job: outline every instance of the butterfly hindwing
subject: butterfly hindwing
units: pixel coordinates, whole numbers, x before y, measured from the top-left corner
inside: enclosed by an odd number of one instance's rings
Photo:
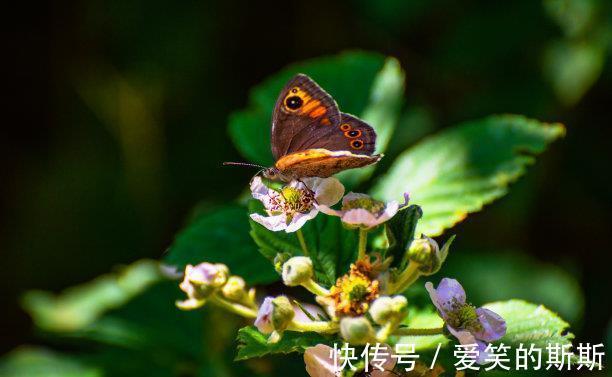
[[[310,144],[321,135],[327,134],[338,127],[341,117],[336,103],[333,98],[306,75],[298,74],[290,80],[281,92],[277,100],[273,113],[271,139],[272,151],[276,160],[285,155],[306,149],[308,144]]]

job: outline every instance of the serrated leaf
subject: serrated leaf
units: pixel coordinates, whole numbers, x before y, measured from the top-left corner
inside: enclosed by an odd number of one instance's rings
[[[28,346],[23,346],[6,355],[0,362],[0,375],[4,377],[100,377],[104,375],[102,371],[95,367],[87,365],[73,357],[66,355],[40,347]]]
[[[391,256],[393,258],[392,267],[399,267],[407,248],[414,238],[416,226],[419,220],[422,216],[422,211],[418,205],[411,205],[402,209],[389,221],[385,225],[386,234],[389,243],[389,247],[386,253],[385,257]]]
[[[236,360],[243,360],[255,357],[259,357],[270,354],[286,353],[297,352],[302,353],[308,348],[322,343],[329,344],[331,338],[312,332],[303,333],[288,331],[284,332],[281,340],[276,343],[267,343],[268,336],[259,332],[256,327],[252,326],[244,327],[239,330],[237,339],[238,343]]]
[[[338,217],[320,215],[308,222],[302,229],[308,250],[308,254],[313,263],[313,267],[317,281],[328,286],[334,284],[338,276],[347,272],[350,264],[356,258],[357,250],[357,231],[345,229]],[[272,262],[278,253],[288,253],[293,256],[305,254],[301,248],[296,234],[282,231],[274,232],[251,220],[251,236],[259,247],[259,251]],[[251,201],[250,206],[252,213],[261,207],[257,201]]]
[[[547,124],[516,115],[498,115],[466,123],[453,127],[423,141],[399,156],[385,175],[380,179],[372,190],[373,196],[385,200],[398,199],[406,192],[410,193],[412,202],[421,206],[424,214],[417,228],[417,233],[423,233],[429,236],[436,236],[463,219],[471,212],[479,211],[485,205],[506,194],[508,190],[508,185],[525,173],[526,167],[534,162],[534,155],[543,152],[549,143],[564,135],[564,127],[559,124]]]
[[[537,348],[541,348],[545,354],[546,344],[554,344],[565,345],[570,344],[574,336],[571,332],[568,332],[569,324],[556,314],[542,305],[537,305],[520,300],[511,300],[487,304],[483,306],[498,314],[506,321],[507,327],[506,335],[496,343],[503,343],[514,348],[518,347],[520,343],[531,345],[532,343]]]
[[[252,162],[269,166],[273,163],[270,144],[270,133],[272,112],[278,95],[285,84],[292,76],[298,73],[305,73],[311,77],[329,93],[334,97],[340,107],[341,111],[360,115],[366,107],[376,73],[383,67],[384,57],[380,54],[361,52],[346,52],[339,55],[314,59],[289,66],[252,89],[249,101],[249,106],[245,109],[234,113],[230,116],[229,131],[235,146],[246,159]],[[359,76],[359,80],[354,79]]]
[[[157,261],[141,260],[121,269],[117,272],[103,275],[88,283],[67,289],[59,295],[43,291],[30,291],[25,294],[22,301],[23,307],[31,316],[38,327],[50,331],[72,331],[80,329],[92,323],[107,311],[118,308],[156,283],[163,279]]]
[[[183,270],[186,264],[197,264],[203,262],[225,263],[230,269],[231,273],[243,277],[248,284],[263,284],[273,282],[279,278],[268,261],[261,257],[257,251],[257,247],[249,237],[249,226],[247,208],[236,204],[202,212],[182,230],[178,233],[163,262]]]

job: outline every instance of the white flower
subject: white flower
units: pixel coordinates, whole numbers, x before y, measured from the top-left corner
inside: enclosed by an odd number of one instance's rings
[[[319,212],[319,206],[331,206],[337,203],[344,193],[344,186],[335,178],[304,178],[300,181],[293,181],[278,191],[269,188],[263,184],[261,177],[256,176],[251,183],[252,196],[263,203],[268,217],[255,213],[249,215],[252,219],[272,231],[279,231],[294,232],[301,228],[307,221],[313,219]]]
[[[365,194],[351,192],[344,197],[342,201],[342,206],[341,210],[336,210],[332,209],[327,205],[323,205],[319,206],[320,211],[326,214],[341,217],[342,222],[348,225],[365,229],[369,229],[377,226],[392,218],[398,211],[408,203],[408,194],[404,194],[405,202],[400,205],[397,201],[393,201],[386,203],[375,200]]]

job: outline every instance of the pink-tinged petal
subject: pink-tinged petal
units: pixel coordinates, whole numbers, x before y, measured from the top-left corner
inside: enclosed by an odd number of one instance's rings
[[[311,315],[318,320],[319,316],[324,316],[325,313],[323,309],[317,305],[306,303],[301,303],[301,306]],[[294,321],[303,322],[310,322],[312,321],[304,312],[298,305],[293,304],[294,311],[295,315],[294,317]]]
[[[367,194],[351,192],[350,192],[345,196],[344,197],[342,201],[342,204],[345,205],[350,202],[356,200],[367,198],[370,198]]]
[[[309,347],[304,354],[304,360],[306,371],[310,377],[333,377],[340,376],[341,372],[335,368],[340,369],[339,367],[341,362],[339,355],[335,354],[333,349],[327,345],[319,344],[313,347]],[[334,358],[336,361],[336,365],[334,365]]]
[[[385,209],[382,214],[380,214],[378,218],[378,222],[381,223],[385,222],[393,217],[398,211],[400,207],[398,202],[394,201],[387,203]]]
[[[312,209],[311,211],[305,214],[301,213],[298,213],[294,215],[289,224],[287,224],[285,231],[289,234],[298,230],[309,220],[313,219],[317,215],[319,211],[316,209]]]
[[[487,350],[488,346],[485,342],[480,341],[476,341],[477,346],[479,353],[477,359],[477,363],[481,365],[488,364],[487,359],[489,359],[490,354]]]
[[[341,199],[344,194],[345,189],[341,182],[337,179],[333,177],[327,178],[304,178],[303,181],[308,188],[314,192],[317,203],[321,205],[333,206],[335,204]]]
[[[383,370],[377,369],[379,368],[373,365],[379,363],[371,363],[369,368],[371,377],[394,377],[397,375],[392,372],[396,364],[398,359],[395,357],[393,357],[393,350],[390,346],[386,344],[382,344],[379,354],[380,358],[384,358],[384,362],[382,366]],[[383,353],[387,355],[382,356]]]
[[[449,311],[454,309],[453,305],[461,305],[465,304],[466,300],[466,295],[464,290],[460,283],[457,280],[448,278],[443,278],[440,282],[436,290],[439,302],[439,304],[444,311]]]
[[[466,330],[458,330],[448,325],[447,324],[447,329],[448,329],[450,333],[458,339],[459,343],[463,345],[476,344],[477,340],[476,339],[472,333]]]
[[[410,197],[409,193],[405,192],[403,196],[404,198],[404,204],[403,202],[400,206],[400,208],[402,208],[406,207],[409,203]]]
[[[442,318],[442,319],[446,320],[446,312],[440,304],[440,301],[436,290],[431,282],[425,282],[425,287],[430,296],[430,298],[435,307],[437,308],[438,312]]]
[[[504,319],[496,313],[486,308],[476,308],[476,314],[478,315],[478,319],[482,327],[482,331],[474,332],[475,337],[486,342],[493,342],[503,337],[506,333],[506,323]]]
[[[286,215],[282,214],[274,216],[263,216],[259,214],[255,213],[250,215],[250,218],[256,222],[262,225],[268,229],[272,231],[279,231],[287,229],[286,219]]]
[[[256,199],[261,200],[265,197],[269,195],[269,193],[270,189],[266,186],[264,185],[262,180],[261,177],[257,176],[252,179],[250,186],[250,189],[253,197]]]
[[[379,225],[378,219],[372,213],[365,209],[359,208],[357,209],[353,209],[346,211],[342,217],[342,220],[344,223],[369,228]]]
[[[274,330],[272,323],[272,312],[273,310],[272,297],[266,297],[263,302],[259,308],[257,316],[254,322],[254,324],[262,334],[271,334]]]
[[[316,205],[315,203],[316,208],[323,213],[328,215],[333,216],[342,217],[344,213],[344,211],[338,210],[333,209],[328,206],[324,205]]]

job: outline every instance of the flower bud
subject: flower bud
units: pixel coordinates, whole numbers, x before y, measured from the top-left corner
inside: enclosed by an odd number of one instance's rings
[[[403,295],[398,295],[394,297],[384,296],[380,297],[373,302],[370,308],[369,312],[374,322],[380,325],[383,325],[391,321],[400,321],[406,312],[407,304],[407,300]]]
[[[268,334],[272,333],[274,331],[280,332],[284,331],[292,320],[295,314],[293,307],[287,297],[283,296],[279,296],[275,298],[266,297],[259,309],[257,317],[254,324],[261,333]]]
[[[431,238],[423,235],[422,238],[413,240],[407,251],[409,260],[419,264],[419,272],[425,276],[433,274],[439,270],[443,261],[443,259],[437,242]]]
[[[184,301],[180,301],[176,303],[178,307],[185,310],[194,309],[202,306],[207,298],[217,289],[226,283],[229,271],[227,266],[221,264],[201,263],[195,266],[187,264],[183,280],[178,287],[187,294],[188,299]]]
[[[282,274],[282,268],[285,262],[291,258],[291,254],[287,253],[288,252],[285,252],[281,253],[277,253],[274,258],[273,262],[274,268],[275,269],[277,273]]]
[[[224,297],[232,301],[241,301],[245,297],[246,293],[245,286],[246,286],[245,282],[241,277],[237,276],[230,276],[227,281],[225,285],[220,289]]]
[[[375,336],[374,330],[368,319],[363,316],[358,317],[344,317],[340,322],[340,331],[343,338],[349,343],[358,345],[361,344],[365,344],[371,341]]]
[[[300,285],[308,281],[312,278],[313,274],[313,265],[311,259],[307,257],[300,256],[296,257],[293,257],[283,264],[282,271],[282,278],[285,285],[291,287]]]

